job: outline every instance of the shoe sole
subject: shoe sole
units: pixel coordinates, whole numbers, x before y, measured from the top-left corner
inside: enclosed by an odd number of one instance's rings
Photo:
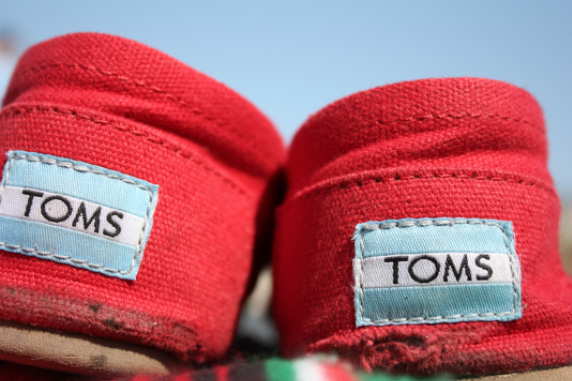
[[[103,375],[137,373],[150,374],[168,374],[175,365],[175,361],[159,351],[136,345],[75,334],[50,331],[43,329],[6,321],[0,321],[0,359],[17,363],[60,371],[94,375]]]
[[[572,380],[572,366],[566,366],[564,367],[550,369],[536,370],[528,372],[518,373],[514,373],[473,378],[464,378],[461,380],[472,381],[537,381],[535,380],[551,381]]]

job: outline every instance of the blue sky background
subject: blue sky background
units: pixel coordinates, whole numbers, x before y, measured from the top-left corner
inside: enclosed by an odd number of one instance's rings
[[[481,0],[469,1],[283,1],[142,1],[0,0],[0,29],[13,31],[18,40],[19,53],[28,46],[54,36],[77,31],[95,31],[121,35],[155,47],[228,85],[252,101],[275,122],[287,142],[308,116],[334,100],[358,91],[398,81],[430,77],[469,76],[487,77],[507,81],[527,89],[538,99],[545,111],[551,150],[550,165],[558,190],[566,200],[572,199],[572,1]],[[0,71],[0,87],[7,76]]]

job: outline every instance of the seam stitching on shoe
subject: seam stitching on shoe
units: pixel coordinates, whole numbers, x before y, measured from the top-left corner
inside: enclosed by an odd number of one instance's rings
[[[386,124],[401,123],[405,123],[413,121],[421,121],[435,119],[439,120],[460,119],[498,119],[511,122],[518,123],[522,123],[527,124],[533,127],[543,128],[530,120],[522,118],[517,118],[509,116],[503,116],[497,113],[495,114],[466,114],[431,114],[423,116],[414,116],[406,118],[388,120],[388,121],[381,120],[377,120],[376,123],[384,125]]]
[[[246,137],[237,129],[228,123],[224,123],[216,119],[193,107],[187,103],[180,97],[153,85],[145,81],[132,78],[126,75],[111,72],[103,70],[95,66],[78,64],[48,64],[38,65],[38,68],[43,70],[51,68],[69,67],[76,68],[88,72],[95,72],[102,76],[111,77],[116,78],[122,82],[131,83],[138,87],[150,90],[152,92],[163,95],[168,99],[173,101],[183,106],[194,114],[202,117],[207,121],[212,122],[218,126],[223,127],[230,131],[244,142],[248,142],[252,145],[248,148],[252,148],[255,152],[260,152],[264,157],[266,159],[270,158],[270,154],[266,148]]]
[[[342,177],[321,181],[309,187],[299,190],[290,198],[285,203],[295,202],[306,198],[336,191],[345,190],[354,187],[360,187],[375,184],[390,182],[397,182],[422,180],[434,180],[445,179],[486,181],[497,182],[503,182],[534,187],[556,195],[556,191],[549,185],[541,181],[532,179],[527,179],[513,173],[498,173],[487,175],[480,175],[486,171],[481,170],[467,169],[462,171],[472,174],[459,173],[459,170],[439,168],[430,173],[424,172],[416,172],[412,174],[403,175],[395,174],[387,176],[381,176],[373,174],[358,178],[349,179]],[[446,171],[453,173],[442,173]]]
[[[222,180],[233,188],[245,198],[250,199],[248,192],[239,185],[221,173],[209,166],[192,154],[186,152],[182,149],[173,145],[173,144],[156,137],[143,133],[131,130],[123,126],[120,126],[118,122],[102,119],[97,119],[89,115],[84,115],[72,109],[68,110],[63,110],[57,107],[35,106],[11,106],[14,108],[8,108],[0,114],[0,119],[8,114],[17,115],[21,112],[49,112],[62,115],[75,117],[77,119],[84,120],[93,123],[103,125],[107,125],[121,132],[130,134],[134,136],[142,138],[153,144],[157,144],[183,158],[191,161]]]

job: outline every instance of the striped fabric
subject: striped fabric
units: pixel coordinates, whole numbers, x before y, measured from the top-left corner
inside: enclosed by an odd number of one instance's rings
[[[0,362],[0,372],[2,379],[10,381],[31,379],[43,381],[62,380],[98,380],[121,381],[235,381],[411,381],[419,379],[411,376],[396,376],[381,372],[368,373],[357,370],[349,364],[338,360],[332,356],[319,355],[290,360],[274,358],[249,362],[238,361],[225,365],[204,369],[186,369],[167,376],[154,376],[140,375],[112,378],[93,378],[82,376],[73,376],[11,363]],[[449,376],[439,376],[430,378],[421,378],[425,380],[446,381],[455,379]]]
[[[383,372],[367,373],[358,371],[345,362],[341,362],[332,357],[316,356],[318,357],[307,357],[294,360],[288,360],[276,358],[251,362],[236,362],[228,365],[202,370],[188,370],[169,377],[161,376],[138,376],[131,378],[124,378],[119,380],[132,381],[151,381],[158,380],[189,381],[391,381],[410,381],[418,379],[410,376],[394,376]],[[448,376],[439,376],[431,378],[423,378],[423,380],[453,380]]]

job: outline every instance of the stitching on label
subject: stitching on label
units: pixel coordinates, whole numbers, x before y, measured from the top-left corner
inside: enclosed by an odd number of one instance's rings
[[[19,245],[15,245],[4,242],[0,242],[0,247],[4,247],[27,254],[36,254],[44,257],[57,259],[59,261],[65,261],[80,265],[83,265],[97,270],[114,274],[121,274],[125,275],[131,273],[137,260],[141,253],[141,248],[149,218],[150,212],[152,206],[153,196],[151,189],[143,184],[140,184],[130,179],[125,178],[99,170],[80,165],[76,165],[68,161],[61,161],[54,159],[45,157],[41,157],[31,154],[11,154],[9,166],[0,191],[0,202],[2,201],[2,197],[8,179],[14,164],[14,160],[26,160],[35,163],[40,163],[48,165],[55,165],[62,168],[74,170],[81,173],[91,173],[104,176],[115,180],[119,180],[131,185],[133,185],[147,192],[149,197],[145,218],[136,248],[135,254],[131,262],[129,269],[122,271],[118,269],[107,268],[102,265],[95,264],[88,261],[75,259],[70,256],[61,255],[51,252],[41,251],[35,248],[26,248]]]
[[[369,224],[362,226],[360,234],[360,268],[359,277],[360,311],[361,319],[369,323],[407,322],[410,321],[422,321],[441,320],[477,317],[501,316],[514,315],[516,311],[518,302],[518,292],[517,277],[513,254],[511,253],[509,239],[504,227],[498,223],[476,219],[454,218],[456,219],[442,219],[438,220],[426,219],[414,221],[389,222],[378,224]],[[504,243],[507,250],[510,260],[512,276],[513,294],[513,307],[512,311],[497,313],[474,314],[443,316],[404,318],[374,320],[364,316],[364,294],[363,289],[364,267],[365,239],[365,232],[384,229],[436,226],[451,226],[457,224],[482,225],[493,226],[499,228],[503,236]]]

